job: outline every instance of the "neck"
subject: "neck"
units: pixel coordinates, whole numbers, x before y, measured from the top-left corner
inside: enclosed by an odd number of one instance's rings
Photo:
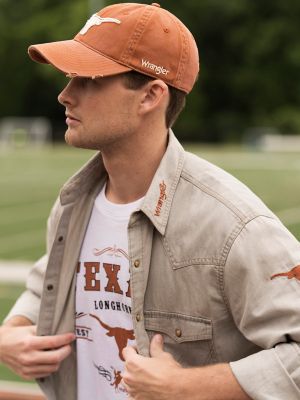
[[[105,167],[108,174],[108,179],[106,191],[106,197],[112,202],[122,204],[128,203],[137,200],[145,195],[150,185],[154,175],[166,150],[168,137],[166,127],[165,129],[149,132],[143,132],[137,135],[132,135],[133,139],[121,144],[116,148],[108,150],[102,150],[102,154]]]

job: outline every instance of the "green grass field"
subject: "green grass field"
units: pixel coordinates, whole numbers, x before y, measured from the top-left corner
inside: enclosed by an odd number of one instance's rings
[[[71,149],[66,146],[59,146],[54,148],[35,149],[31,150],[25,149],[19,149],[10,151],[0,152],[0,186],[1,190],[0,203],[0,259],[20,259],[33,260],[44,252],[44,244],[46,220],[53,203],[63,182],[83,163],[94,153],[88,151]]]
[[[47,216],[61,186],[66,179],[91,156],[93,152],[69,148],[63,145],[39,150],[20,149],[0,152],[0,186],[1,190],[0,203],[0,259],[15,259],[34,260],[44,252],[45,225]],[[226,169],[251,187],[283,221],[294,234],[300,239],[300,154],[295,153],[287,154],[251,152],[231,147],[222,147],[214,148],[189,145],[185,147]]]
[[[1,190],[0,203],[0,260],[10,259],[29,260],[34,260],[43,254],[45,247],[44,243],[46,220],[52,204],[56,197],[60,187],[71,174],[94,154],[90,151],[74,149],[62,145],[40,149],[31,149],[0,150],[0,186]],[[187,145],[187,149],[218,165],[234,175],[245,183],[266,202],[269,207],[277,214],[298,239],[300,239],[300,153],[265,153],[250,151],[236,147],[212,147],[196,145]],[[1,321],[22,289],[18,287],[0,285],[0,315]],[[0,366],[0,379],[19,380],[11,373]]]

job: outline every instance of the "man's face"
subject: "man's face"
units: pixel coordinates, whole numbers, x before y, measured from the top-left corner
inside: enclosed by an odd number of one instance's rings
[[[136,91],[126,88],[121,75],[110,77],[93,79],[76,77],[71,79],[68,84],[58,97],[58,101],[66,107],[66,122],[68,126],[65,136],[66,142],[72,146],[91,149],[103,150],[114,145],[123,143],[122,141],[135,133],[137,129],[138,117],[137,119],[138,98]]]

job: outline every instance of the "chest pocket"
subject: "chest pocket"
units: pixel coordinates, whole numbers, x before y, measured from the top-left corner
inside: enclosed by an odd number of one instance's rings
[[[216,362],[213,343],[212,321],[206,318],[183,315],[184,314],[154,311],[145,311],[144,315],[145,321],[145,326],[150,340],[157,333],[163,334],[164,340],[164,350],[171,353],[176,360],[183,366],[197,366],[204,365]]]

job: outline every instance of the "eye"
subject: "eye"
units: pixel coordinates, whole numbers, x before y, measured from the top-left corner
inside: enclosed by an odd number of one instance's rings
[[[80,79],[80,84],[83,86],[85,86],[90,83],[91,79],[86,77],[82,77],[78,79]]]
[[[71,79],[77,84],[75,85],[78,85],[80,87],[85,87],[90,83],[91,79],[87,77],[75,77]]]
[[[87,85],[91,86],[95,86],[99,84],[99,82],[96,78],[94,79],[87,77],[83,77],[79,79],[82,79],[82,86],[87,86]]]
[[[95,87],[99,85],[99,81],[97,78],[93,79],[89,77],[81,77],[75,76],[77,77],[71,78],[78,87],[83,88],[92,87],[90,88]]]

